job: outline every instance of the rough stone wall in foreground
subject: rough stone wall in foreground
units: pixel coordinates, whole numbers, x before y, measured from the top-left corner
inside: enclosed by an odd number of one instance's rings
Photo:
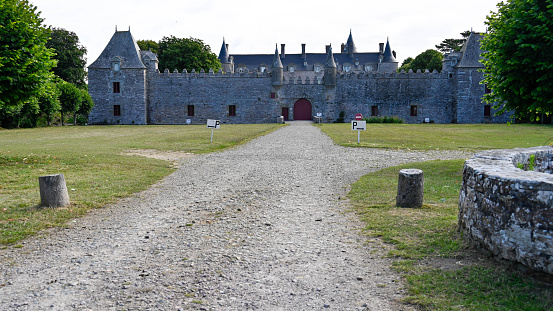
[[[553,148],[548,146],[525,149],[499,150],[485,151],[474,156],[465,163],[459,201],[459,228],[466,238],[476,245],[483,247],[501,258],[519,262],[535,270],[553,274],[553,175],[543,172],[551,172],[553,165]],[[528,165],[531,155],[535,156],[535,171],[525,171],[518,168],[518,164]]]

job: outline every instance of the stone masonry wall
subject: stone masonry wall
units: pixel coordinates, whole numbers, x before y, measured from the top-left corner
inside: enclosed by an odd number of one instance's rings
[[[553,175],[547,173],[553,169],[553,148],[548,146],[523,149],[501,150],[486,151],[478,154],[466,161],[463,174],[463,182],[460,193],[459,204],[459,228],[466,238],[476,245],[483,247],[501,258],[519,262],[535,270],[553,274]],[[527,167],[533,154],[535,158],[535,171],[525,171],[517,167],[519,163]]]
[[[332,122],[337,119],[340,111],[346,112],[346,121],[352,120],[358,112],[367,117],[371,116],[372,106],[378,106],[378,116],[398,116],[408,123],[422,123],[426,119],[436,123],[450,123],[455,121],[455,81],[448,74],[435,72],[417,73],[371,73],[344,75],[338,76],[336,87],[325,86],[315,79],[298,75],[293,79],[286,79],[282,86],[273,87],[268,73],[246,73],[242,74],[156,72],[148,74],[148,102],[149,124],[185,124],[188,118],[195,124],[204,124],[206,119],[218,119],[225,123],[262,123],[275,122],[283,108],[293,108],[295,102],[302,98],[310,101],[312,105],[312,116],[322,112],[324,122]],[[483,122],[484,104],[476,100],[472,100],[469,106],[473,118],[478,122]],[[229,105],[236,105],[236,116],[228,116]],[[187,116],[187,105],[194,105],[194,116]],[[411,106],[416,106],[417,116],[411,116]],[[289,118],[294,119],[292,109]]]

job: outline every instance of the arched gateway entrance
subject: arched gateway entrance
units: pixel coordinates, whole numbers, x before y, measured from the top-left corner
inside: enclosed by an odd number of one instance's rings
[[[294,120],[312,120],[312,106],[310,102],[306,99],[299,99],[299,100],[295,102],[293,110],[294,116],[293,114]]]

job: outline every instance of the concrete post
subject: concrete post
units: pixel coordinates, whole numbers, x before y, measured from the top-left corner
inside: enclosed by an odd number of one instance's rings
[[[54,175],[51,175],[39,177],[39,183],[41,202],[41,206],[46,207],[62,207],[66,206],[70,204],[64,176],[63,174],[58,174]]]
[[[396,200],[396,207],[414,208],[418,208],[422,207],[423,201],[423,192],[424,188],[423,171],[418,169],[402,169],[399,173],[398,184],[398,188]]]

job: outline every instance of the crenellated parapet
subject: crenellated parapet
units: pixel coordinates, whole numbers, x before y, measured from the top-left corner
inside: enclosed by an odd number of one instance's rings
[[[211,68],[207,73],[202,68],[199,73],[193,69],[190,73],[185,69],[180,72],[176,69],[171,73],[167,68],[162,72],[156,70],[155,74],[151,77],[156,78],[269,78],[271,75],[267,72],[260,72],[256,71],[250,72],[224,72],[220,69],[217,73]]]

